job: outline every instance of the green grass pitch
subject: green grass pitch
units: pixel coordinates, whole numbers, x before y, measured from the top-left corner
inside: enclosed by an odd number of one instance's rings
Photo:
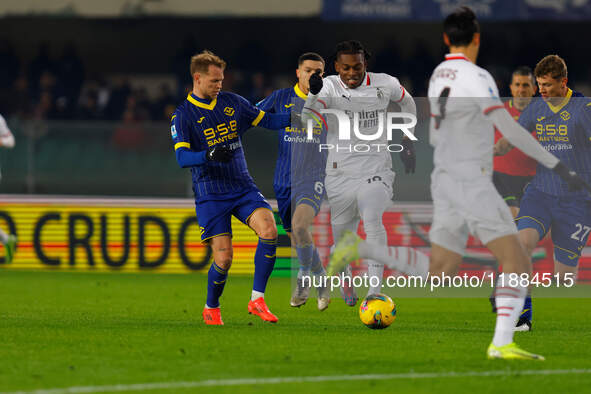
[[[245,312],[253,278],[230,275],[222,300],[223,327],[209,327],[202,324],[201,313],[205,300],[206,276],[199,274],[179,275],[47,272],[31,272],[0,270],[0,392],[30,391],[74,387],[87,387],[86,392],[118,391],[99,387],[118,385],[126,391],[169,393],[287,393],[316,392],[329,393],[394,392],[399,393],[466,392],[490,393],[511,392],[561,393],[591,392],[591,362],[591,307],[588,299],[540,298],[535,300],[534,332],[516,334],[517,342],[526,349],[546,355],[547,361],[486,361],[485,350],[491,339],[495,319],[485,298],[394,298],[398,307],[398,318],[389,329],[373,331],[360,324],[357,308],[347,307],[336,295],[327,311],[318,312],[315,298],[299,309],[288,306],[291,286],[288,278],[271,278],[266,297],[269,307],[281,319],[273,326]],[[357,377],[348,381],[344,376],[366,374],[402,374],[373,379]],[[267,379],[262,381],[231,384],[231,379]],[[330,377],[313,381],[297,379],[312,376]],[[165,383],[161,386],[127,386],[147,383]],[[191,382],[187,387],[181,387],[178,382]],[[268,380],[290,377],[295,380]],[[211,379],[210,385],[201,385]]]

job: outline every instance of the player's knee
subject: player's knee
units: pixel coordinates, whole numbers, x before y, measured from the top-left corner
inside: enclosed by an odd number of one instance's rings
[[[578,261],[574,264],[565,264],[556,259],[555,264],[554,272],[556,276],[555,277],[561,286],[565,286],[570,283],[571,285],[575,283],[577,278],[578,268]]]
[[[441,276],[445,274],[447,276],[454,276],[458,273],[459,264],[455,261],[444,256],[437,256],[431,255],[430,262],[429,270],[431,276]]]
[[[220,256],[222,257],[214,258],[215,264],[224,270],[229,270],[232,264],[232,257],[230,256]]]
[[[277,228],[274,224],[272,225],[269,224],[264,226],[257,231],[257,235],[261,238],[266,239],[273,239],[277,238],[278,235]],[[293,226],[292,228],[292,233],[293,231]]]
[[[216,248],[212,248],[213,254],[213,258],[217,266],[227,271],[231,266],[233,258],[233,251],[231,247],[222,247]]]
[[[295,238],[297,244],[309,241],[310,236],[309,235],[308,227],[305,224],[301,223],[296,223],[292,224],[292,232]]]
[[[531,256],[535,247],[539,241],[539,236],[536,230],[532,229],[525,229],[519,231],[518,236],[519,242],[527,256]]]
[[[365,226],[383,227],[382,219],[383,213],[383,212],[374,211],[366,210],[361,216]]]

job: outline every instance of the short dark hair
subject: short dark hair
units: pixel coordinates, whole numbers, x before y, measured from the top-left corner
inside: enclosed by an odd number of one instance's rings
[[[534,72],[536,77],[542,77],[549,74],[553,79],[567,78],[567,67],[565,62],[562,58],[557,55],[548,55],[539,61],[535,68]]]
[[[443,29],[449,40],[450,45],[455,46],[466,46],[470,44],[475,34],[480,32],[480,27],[475,14],[471,8],[464,6],[457,9],[451,14],[446,17],[443,24]]]
[[[324,64],[325,62],[322,56],[317,53],[313,52],[307,52],[303,54],[298,58],[298,66],[302,64],[304,61],[308,60],[319,61],[323,63]]]
[[[362,53],[366,62],[371,56],[371,55],[358,40],[348,40],[339,43],[336,45],[334,54],[333,56],[335,60],[338,60],[338,56],[342,54],[355,54]]]
[[[527,76],[531,78],[533,83],[534,82],[534,78],[532,69],[530,67],[526,66],[519,66],[513,71],[512,76],[512,80],[514,76]]]

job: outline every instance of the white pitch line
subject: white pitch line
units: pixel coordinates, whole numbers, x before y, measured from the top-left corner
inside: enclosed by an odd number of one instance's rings
[[[423,379],[446,378],[511,376],[536,375],[591,374],[591,369],[552,369],[548,370],[500,370],[456,372],[440,372],[384,374],[346,375],[295,377],[257,378],[227,379],[221,379],[197,381],[148,383],[136,384],[125,384],[98,386],[85,386],[36,390],[30,391],[7,392],[3,394],[64,394],[110,392],[122,392],[203,387],[214,387],[248,385],[262,385],[292,383],[307,383],[337,381],[376,380],[411,379]]]

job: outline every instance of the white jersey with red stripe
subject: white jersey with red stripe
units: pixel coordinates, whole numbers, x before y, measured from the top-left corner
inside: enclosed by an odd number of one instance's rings
[[[491,177],[493,165],[494,125],[486,115],[489,111],[503,106],[494,80],[488,71],[474,64],[462,54],[448,54],[445,61],[436,67],[431,77],[428,92],[431,110],[430,143],[435,147],[434,156],[435,172],[445,171],[455,178],[467,180],[482,176]]]
[[[353,130],[353,123],[354,113],[358,113],[359,120],[358,127],[360,134],[367,135],[374,135],[378,132],[379,118],[384,117],[390,102],[400,102],[407,95],[397,78],[384,73],[378,73],[366,72],[361,85],[353,89],[346,86],[338,75],[332,75],[323,79],[323,86],[313,107],[318,108],[338,109],[346,112],[351,122],[351,140],[339,140],[337,117],[331,115],[325,116],[328,128],[327,143],[335,148],[329,150],[327,162],[327,175],[347,174],[353,176],[363,176],[380,172],[386,170],[391,172],[392,164],[391,156],[386,147],[388,143],[384,120],[384,128],[382,134],[378,139],[364,140],[357,138]],[[371,148],[367,152],[364,148],[355,150],[355,146],[367,145]]]

